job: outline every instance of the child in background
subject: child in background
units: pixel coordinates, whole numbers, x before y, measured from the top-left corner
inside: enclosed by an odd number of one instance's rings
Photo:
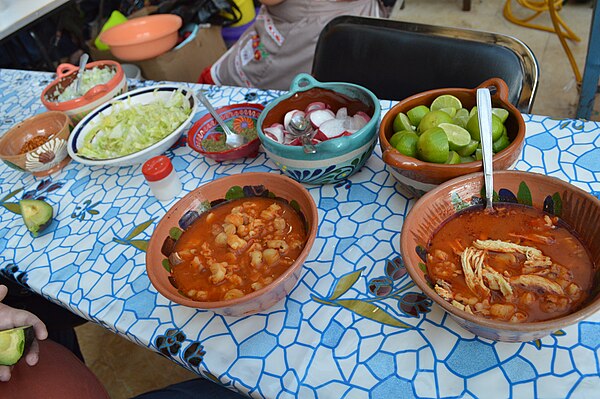
[[[287,90],[293,77],[302,72],[310,73],[315,48],[320,32],[330,20],[341,15],[353,15],[383,17],[385,12],[378,0],[261,0],[262,6],[253,24],[245,31],[237,42],[218,60],[210,67],[205,69],[200,76],[199,83],[270,89]]]

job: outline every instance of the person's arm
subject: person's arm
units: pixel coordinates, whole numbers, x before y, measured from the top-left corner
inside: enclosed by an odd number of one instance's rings
[[[16,309],[2,303],[1,302],[7,295],[8,289],[6,286],[0,284],[0,330],[3,330],[26,326],[32,326],[37,340],[43,340],[47,338],[48,334],[46,327],[42,321],[36,316],[28,311]],[[26,363],[30,366],[37,364],[39,357],[39,348],[35,339],[25,356]],[[10,380],[12,367],[10,366],[0,366],[0,381],[5,382]]]

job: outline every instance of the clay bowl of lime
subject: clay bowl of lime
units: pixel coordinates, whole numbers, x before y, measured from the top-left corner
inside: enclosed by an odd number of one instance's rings
[[[470,173],[483,172],[480,133],[476,105],[476,92],[478,88],[489,88],[492,93],[493,114],[492,118],[493,162],[494,171],[512,169],[518,160],[524,144],[525,132],[525,124],[521,113],[508,100],[508,87],[502,79],[494,78],[485,81],[475,88],[447,88],[431,90],[414,95],[399,102],[386,113],[380,126],[379,135],[382,157],[390,172],[396,179],[403,190],[417,197],[421,196],[446,181]]]

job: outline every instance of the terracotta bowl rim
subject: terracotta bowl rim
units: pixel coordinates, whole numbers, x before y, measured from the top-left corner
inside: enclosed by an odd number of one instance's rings
[[[430,199],[440,192],[448,191],[452,187],[472,181],[483,181],[482,173],[470,173],[446,181],[425,194],[416,202],[405,219],[401,234],[400,245],[406,269],[414,283],[431,299],[451,315],[488,329],[528,333],[532,332],[550,330],[556,330],[576,323],[586,318],[600,310],[600,295],[582,308],[572,313],[553,319],[537,322],[513,323],[483,318],[461,310],[444,300],[429,286],[422,277],[418,267],[406,261],[408,257],[403,255],[408,251],[415,251],[410,248],[405,248],[408,243],[408,235],[403,231],[407,220],[417,217],[414,211],[426,206]],[[523,176],[530,179],[539,179],[553,182],[567,191],[578,192],[596,204],[597,209],[600,210],[600,199],[597,198],[576,186],[558,178],[534,172],[513,170],[501,170],[493,173],[499,177],[512,175]]]
[[[385,126],[389,120],[394,118],[407,103],[415,99],[432,95],[452,94],[456,93],[469,94],[475,97],[477,88],[439,88],[417,93],[400,101],[387,111],[383,117],[379,129],[379,141],[382,151],[393,148],[386,137],[386,133]],[[522,114],[513,104],[497,95],[492,95],[492,107],[494,102],[501,103],[503,108],[507,109],[510,115],[516,118],[516,121],[519,128],[515,137],[506,148],[499,152],[494,154],[493,161],[495,163],[510,157],[516,151],[520,151],[525,141],[526,129],[525,123]],[[423,161],[412,157],[407,156],[398,152],[394,157],[402,162],[413,163],[416,171],[426,168],[431,172],[449,172],[454,171],[461,174],[471,173],[482,170],[482,165],[479,161],[457,164],[441,164]],[[386,164],[392,167],[401,168],[400,166],[384,161]]]
[[[69,111],[85,106],[94,101],[100,100],[103,96],[98,97],[90,100],[84,97],[86,93],[73,99],[61,102],[51,101],[47,100],[47,94],[63,80],[74,74],[78,74],[79,69],[76,65],[74,70],[60,77],[58,77],[44,88],[40,97],[41,101],[46,108],[54,110],[59,107]],[[116,69],[116,73],[109,81],[103,84],[108,87],[109,91],[117,87],[122,80],[127,78],[119,62],[111,60],[99,60],[87,64],[85,69],[87,70],[97,66],[106,65],[114,66]],[[97,85],[89,89],[92,90],[92,89],[102,85]]]
[[[14,125],[8,130],[0,136],[0,144],[10,136],[17,134],[17,129],[24,128],[32,122],[42,119],[46,119],[50,118],[59,121],[63,121],[59,130],[48,135],[48,139],[54,138],[60,135],[66,127],[70,125],[71,121],[69,117],[65,112],[61,111],[50,110],[32,116]],[[3,152],[5,146],[0,145],[0,157],[9,161],[12,160],[21,158],[34,151],[38,148],[37,147],[23,154],[7,154]]]
[[[265,181],[261,177],[277,178],[286,184],[298,187],[308,200],[310,214],[304,216],[308,222],[313,221],[308,232],[307,241],[304,248],[294,263],[283,273],[272,282],[261,289],[239,298],[219,301],[196,301],[164,289],[158,276],[159,272],[166,271],[162,266],[151,268],[149,262],[150,251],[146,251],[146,272],[154,288],[166,298],[176,303],[190,307],[209,310],[213,309],[233,307],[256,299],[283,283],[297,271],[302,268],[314,244],[318,231],[318,211],[312,195],[303,185],[284,175],[268,172],[247,172],[222,177],[203,184],[177,201],[159,221],[149,241],[148,248],[158,245],[162,246],[161,238],[156,233],[159,225],[170,216],[176,214],[178,210],[178,205],[189,199],[193,198],[209,185],[220,185],[227,186],[229,180],[238,179],[241,175],[249,181],[255,177],[257,182]]]

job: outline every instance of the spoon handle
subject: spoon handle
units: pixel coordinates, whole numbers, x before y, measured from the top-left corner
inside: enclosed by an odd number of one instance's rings
[[[486,208],[492,208],[493,188],[493,168],[492,159],[493,155],[492,142],[492,111],[490,91],[486,88],[477,89],[477,108],[481,142],[482,146],[484,178],[486,198]]]

